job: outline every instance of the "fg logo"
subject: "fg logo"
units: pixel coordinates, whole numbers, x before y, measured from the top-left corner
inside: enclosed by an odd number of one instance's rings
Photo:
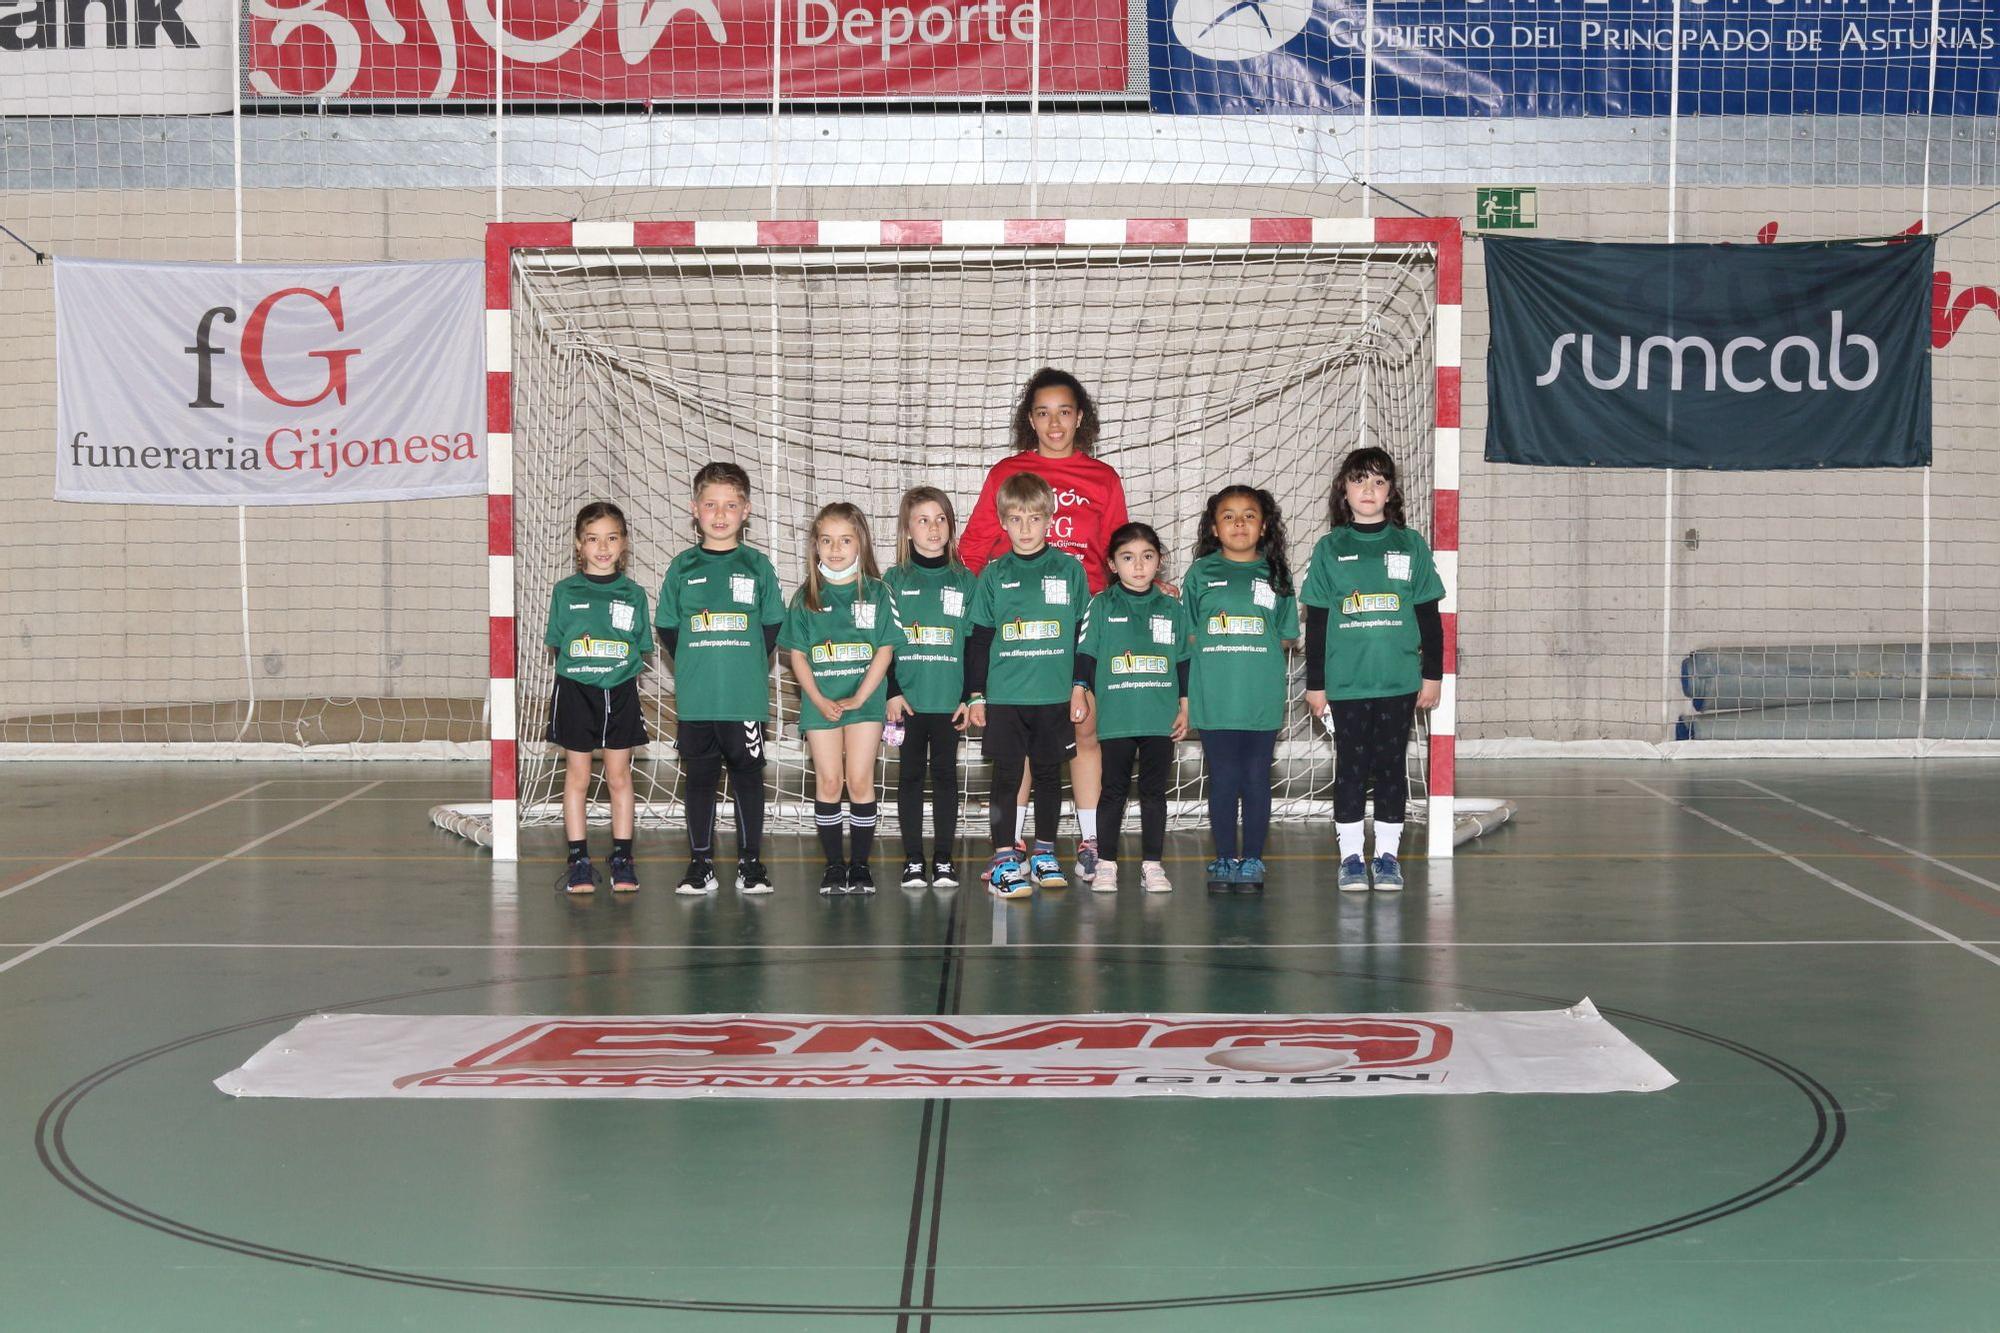
[[[1312,14],[1313,0],[1179,0],[1173,5],[1171,22],[1175,40],[1196,54],[1212,61],[1229,62],[1248,60],[1276,51],[1298,36]]]
[[[266,361],[266,328],[274,310],[285,300],[314,302],[331,322],[333,332],[344,332],[345,320],[339,286],[322,293],[303,287],[286,288],[267,295],[254,307],[244,327],[240,354],[246,374],[259,392],[272,402],[292,409],[314,406],[330,396],[344,406],[348,398],[348,361],[360,353],[360,348],[313,350],[305,354],[325,362],[325,383],[311,398],[288,397],[272,381]],[[239,312],[232,306],[216,306],[204,312],[196,326],[194,344],[182,350],[197,359],[196,395],[188,407],[211,410],[224,406],[213,397],[213,361],[229,353],[212,341],[216,320],[233,325]]]

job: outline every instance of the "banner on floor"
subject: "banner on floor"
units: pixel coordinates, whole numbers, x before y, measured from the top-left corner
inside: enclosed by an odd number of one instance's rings
[[[2000,18],[1984,0],[1941,0],[1934,19],[1931,5],[1894,0],[1758,0],[1754,5],[1643,0],[1523,0],[1504,5],[1475,0],[1147,0],[1152,106],[1160,112],[1251,115],[1360,112],[1371,96],[1374,113],[1386,117],[1665,117],[1675,102],[1686,116],[1883,115],[1994,116],[2000,106]]]
[[[237,11],[225,0],[0,0],[0,116],[185,115],[230,111],[235,70],[230,49],[230,27]]]
[[[753,1098],[1110,1097],[1309,1097],[1430,1093],[1587,1093],[1661,1090],[1677,1080],[1585,1002],[1559,1011],[1374,1015],[1143,1014],[930,1016],[718,1015],[565,1018],[322,1014],[306,1019],[215,1083],[231,1096],[305,1098]]]
[[[1486,237],[1484,244],[1490,313],[1488,461],[1549,466],[1650,467],[1738,470],[1928,466],[1933,455],[1930,338],[1934,238],[1783,246],[1626,244]]]
[[[282,505],[394,500],[482,494],[486,488],[482,265],[477,261],[329,266],[141,263],[59,259],[56,265],[57,499],[82,502],[194,505]]]
[[[702,0],[507,0],[503,34],[493,0],[250,0],[247,54],[252,96],[358,100],[485,100],[494,97],[497,62],[504,60],[504,95],[511,101],[642,103],[701,100],[769,101],[774,89],[786,99],[961,98],[1042,94],[1123,94],[1129,82],[1128,13],[1121,0]],[[1039,21],[1040,80],[1033,75]]]

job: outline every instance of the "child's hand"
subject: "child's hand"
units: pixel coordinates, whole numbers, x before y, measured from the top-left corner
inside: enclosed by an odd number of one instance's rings
[[[903,720],[911,711],[904,696],[898,695],[889,699],[886,704],[886,721],[892,723]]]
[[[1308,707],[1315,718],[1324,718],[1328,711],[1328,701],[1324,690],[1307,690],[1304,696]]]
[[[829,721],[838,721],[848,707],[848,702],[844,700],[831,700],[823,696],[815,700],[815,705],[825,719]]]
[[[1424,680],[1418,693],[1415,705],[1417,709],[1428,711],[1437,707],[1441,698],[1441,682],[1434,680]]]
[[[1282,649],[1287,654],[1295,653],[1300,650],[1302,643],[1302,638],[1293,638],[1280,641]]]
[[[970,724],[983,730],[987,724],[986,707],[984,701],[979,701],[960,706]]]
[[[1069,719],[1074,723],[1081,723],[1087,720],[1090,714],[1089,695],[1082,685],[1073,685]]]
[[[966,731],[970,722],[969,709],[968,705],[960,703],[951,716],[951,722],[954,729],[960,732]]]
[[[1169,733],[1169,739],[1177,742],[1185,739],[1189,728],[1189,704],[1186,699],[1182,699],[1179,705],[1174,722]]]

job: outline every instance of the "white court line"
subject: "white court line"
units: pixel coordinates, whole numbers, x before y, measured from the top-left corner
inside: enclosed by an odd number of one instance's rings
[[[1760,784],[1743,779],[1735,780],[1809,814],[1816,816],[1860,837],[1874,841],[1921,860],[1994,892],[2000,893],[2000,883],[1980,876],[1951,862],[1871,831],[1831,813],[1805,804]]]
[[[231,795],[130,836],[120,841],[73,859],[0,891],[0,900],[43,882],[69,869],[119,850],[154,834],[178,825],[238,799],[269,785],[276,780],[267,780],[245,788]]]
[[[1268,944],[1109,944],[1101,942],[1014,942],[947,944],[942,940],[925,944],[767,944],[745,945],[703,944],[525,944],[511,943],[365,944],[248,942],[99,942],[48,944],[48,948],[115,950],[176,949],[198,950],[365,951],[602,952],[784,952],[919,951],[952,948],[968,950],[1120,950],[1241,952],[1373,949],[1385,950],[1719,948],[1895,946],[1935,948],[1964,942],[1955,940],[1906,938],[1900,939],[1849,939],[1547,942],[1543,941],[1386,941]],[[30,945],[0,943],[0,948],[24,948]],[[1998,945],[2000,941],[1981,940],[1970,943]]]
[[[2000,956],[1896,906],[1863,891],[1750,834],[1725,823],[1706,813],[1634,779],[1624,780],[1667,803],[1784,861],[1807,874],[1999,967]]]
[[[381,784],[374,781],[283,826],[246,843],[229,853],[214,859],[51,939],[30,947],[0,964],[1,974],[51,949],[65,944],[101,924],[150,901],[264,843],[280,836],[350,801]]]

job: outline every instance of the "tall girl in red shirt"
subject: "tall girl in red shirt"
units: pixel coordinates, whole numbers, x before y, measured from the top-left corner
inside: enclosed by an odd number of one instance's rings
[[[1092,456],[1101,430],[1096,407],[1081,383],[1068,372],[1045,367],[1029,377],[1013,413],[1013,454],[992,467],[966,523],[960,549],[961,560],[975,574],[1010,547],[996,508],[997,489],[1013,474],[1029,470],[1046,480],[1056,495],[1048,543],[1081,561],[1093,596],[1109,583],[1108,537],[1128,521],[1122,482],[1114,468]],[[1071,764],[1072,789],[1082,833],[1074,871],[1085,883],[1095,874],[1097,858],[1096,808],[1101,792],[1102,763],[1093,704],[1088,716],[1076,725],[1076,752]],[[1028,791],[1025,778],[1017,797],[1017,827],[1026,823]]]

